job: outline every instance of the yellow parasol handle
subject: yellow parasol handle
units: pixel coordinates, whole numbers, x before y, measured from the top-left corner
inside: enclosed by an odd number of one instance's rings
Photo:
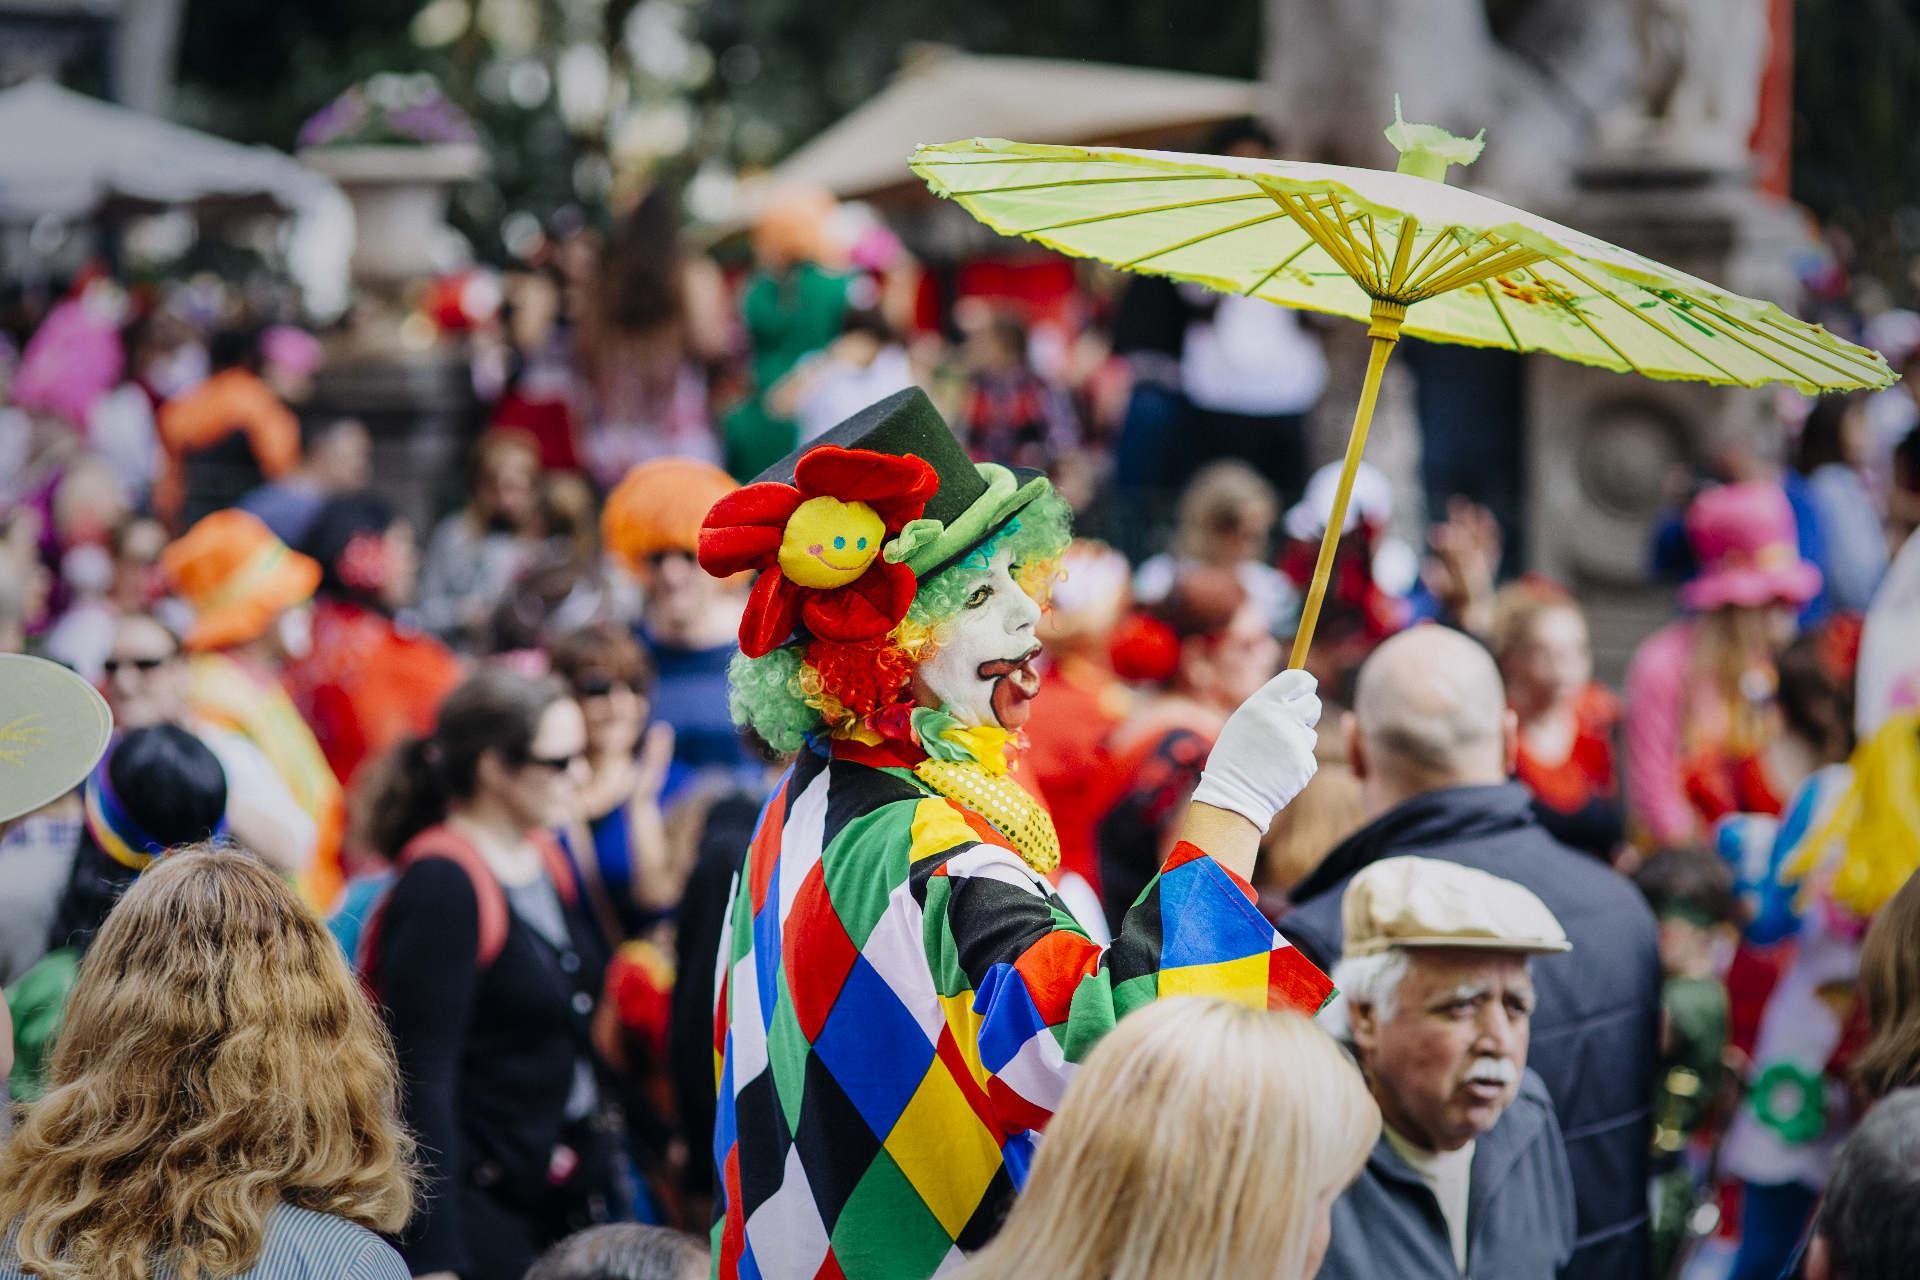
[[[1406,311],[1405,304],[1376,300],[1372,306],[1370,330],[1371,348],[1363,386],[1350,435],[1333,504],[1322,539],[1288,664],[1289,669],[1303,669],[1324,599],[1344,523],[1350,495],[1364,450],[1385,366],[1397,342]]]

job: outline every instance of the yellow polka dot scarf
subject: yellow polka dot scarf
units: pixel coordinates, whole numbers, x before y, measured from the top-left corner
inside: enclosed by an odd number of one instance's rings
[[[1023,788],[1007,770],[1011,734],[998,727],[967,727],[943,712],[922,708],[913,713],[913,729],[929,757],[912,768],[915,775],[936,793],[981,816],[1001,832],[1029,866],[1042,875],[1050,874],[1060,863],[1060,845],[1049,812]]]

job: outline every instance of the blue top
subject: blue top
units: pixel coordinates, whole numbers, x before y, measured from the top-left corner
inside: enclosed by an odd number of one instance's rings
[[[261,1257],[253,1267],[229,1280],[409,1280],[410,1273],[397,1253],[374,1233],[345,1219],[282,1203],[269,1215]],[[18,1266],[10,1232],[0,1247],[0,1280],[32,1280]],[[173,1275],[170,1267],[156,1270],[159,1277]]]
[[[274,481],[253,489],[240,500],[239,507],[260,519],[278,537],[291,547],[299,548],[328,496],[316,484]]]
[[[1795,519],[1797,541],[1801,559],[1821,567],[1828,563],[1827,536],[1813,489],[1804,477],[1788,468],[1782,476],[1781,486],[1787,497]],[[1799,617],[1802,628],[1810,627],[1822,620],[1832,611],[1833,606],[1828,585],[1824,579],[1819,593],[1802,608]]]
[[[674,758],[660,799],[666,804],[693,778],[706,770],[743,771],[758,768],[732,721],[728,703],[727,667],[737,648],[732,642],[704,649],[683,649],[665,645],[640,631],[639,638],[653,656],[658,674],[652,697],[651,717],[672,725],[675,732]]]
[[[396,877],[390,868],[380,871],[353,877],[343,887],[327,920],[328,927],[340,944],[350,965],[357,965],[360,957],[361,942],[365,927],[380,899]]]
[[[624,937],[635,937],[671,914],[673,910],[645,909],[635,899],[638,876],[633,845],[631,800],[624,800],[609,811],[586,821],[588,840],[583,848],[575,848],[575,840],[566,827],[553,832],[574,866],[578,878],[599,882]],[[618,945],[619,938],[603,939],[610,945]]]
[[[1835,608],[1865,612],[1888,565],[1888,545],[1875,504],[1858,471],[1844,463],[1830,463],[1819,468],[1806,480],[1823,536],[1825,559],[1821,562],[1826,592]]]

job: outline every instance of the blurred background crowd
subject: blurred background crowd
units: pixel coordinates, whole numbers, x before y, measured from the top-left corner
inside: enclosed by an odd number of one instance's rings
[[[1365,161],[1391,66],[1377,33],[1301,27],[1308,5],[1233,6],[1224,24],[1150,5],[1082,45],[1094,5],[987,6],[983,56],[924,47],[885,85],[904,32],[942,34],[958,18],[790,4],[508,2],[283,7],[196,0],[183,4],[0,7],[0,28],[42,33],[0,59],[0,122],[21,121],[43,156],[0,192],[0,651],[44,654],[99,685],[120,733],[96,781],[0,834],[0,977],[13,1016],[13,1100],[38,1098],[80,957],[153,851],[227,832],[296,884],[363,970],[376,950],[416,1131],[478,1143],[508,1185],[551,1128],[594,1174],[553,1171],[563,1194],[503,1195],[538,1238],[621,1218],[706,1232],[713,1199],[713,964],[731,881],[781,760],[732,725],[725,687],[747,583],[709,579],[692,556],[710,502],[868,403],[923,386],[977,459],[1043,469],[1074,508],[1077,535],[1043,626],[1046,669],[1019,769],[1060,830],[1062,893],[1098,934],[1147,884],[1225,717],[1279,669],[1332,502],[1332,470],[1362,351],[1353,326],[987,239],[906,182],[910,144],[994,131],[1035,141],[1128,140],[1236,155]],[[1318,776],[1267,835],[1254,888],[1280,928],[1375,857],[1473,838],[1500,805],[1645,899],[1662,977],[1626,1003],[1652,1027],[1618,1110],[1651,1188],[1651,1275],[1769,1277],[1790,1264],[1841,1145],[1873,1099],[1920,1078],[1913,1028],[1920,900],[1899,889],[1920,859],[1920,383],[1825,399],[1717,390],[1627,397],[1605,373],[1571,384],[1515,355],[1410,344],[1389,385],[1309,660],[1325,702]],[[1735,163],[1719,116],[1686,118],[1648,83],[1678,43],[1668,96],[1705,74],[1698,38],[1660,36],[1675,6],[1518,3],[1454,4],[1433,49],[1534,76],[1499,105],[1455,87],[1431,92],[1462,126],[1551,97],[1493,183],[1558,182],[1562,213],[1645,227],[1644,190],[1737,246],[1702,274],[1758,270],[1782,304],[1920,371],[1911,139],[1905,136],[1920,18],[1880,11],[1874,37],[1826,3],[1720,5],[1757,41]],[[1469,635],[1497,664],[1515,751],[1483,778],[1446,732],[1388,726],[1422,784],[1383,784],[1359,673],[1383,642],[1428,623]],[[449,820],[506,842],[548,831],[547,897],[510,894],[506,935],[451,938],[383,893],[409,840]],[[514,1061],[557,1053],[569,1088],[516,1115]],[[475,985],[528,928],[567,963]],[[1448,680],[1435,669],[1408,676],[1400,698],[1446,726]],[[1317,104],[1306,51],[1354,66],[1353,84]],[[1670,133],[1610,134],[1604,104],[1626,99]],[[162,124],[162,111],[300,159]],[[121,52],[163,30],[163,68]],[[1897,1008],[1861,999],[1877,962]],[[98,164],[59,186],[61,151]],[[470,1079],[475,1054],[510,1064]]]

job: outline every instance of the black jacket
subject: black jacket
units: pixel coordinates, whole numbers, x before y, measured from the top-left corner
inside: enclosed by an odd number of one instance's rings
[[[1525,788],[1509,784],[1448,788],[1418,797],[1387,812],[1337,846],[1292,895],[1298,906],[1280,921],[1280,931],[1311,959],[1330,971],[1342,949],[1341,898],[1349,879],[1362,868],[1390,856],[1416,855],[1452,861],[1512,880],[1533,891],[1555,913],[1573,946],[1571,953],[1536,957],[1533,968],[1538,998],[1528,1063],[1543,1079],[1553,1099],[1567,1147],[1578,1212],[1577,1251],[1565,1275],[1580,1280],[1641,1280],[1648,1275],[1647,1199],[1652,1103],[1657,1062],[1661,974],[1656,922],[1633,884],[1606,865],[1555,842],[1538,824]]]
[[[762,807],[761,799],[743,791],[723,795],[709,808],[698,846],[698,854],[679,903],[675,940],[676,978],[671,1001],[669,1052],[681,1135],[690,1149],[681,1190],[689,1195],[709,1198],[714,1195],[714,1133],[717,1105],[714,1060],[716,968],[734,881],[745,860]]]
[[[563,1119],[578,1059],[591,1054],[589,1019],[605,968],[605,953],[578,909],[562,905],[573,945],[561,952],[512,911],[502,948],[488,968],[478,969],[479,913],[473,882],[460,865],[431,857],[408,866],[389,891],[373,978],[384,1004],[401,1071],[405,1120],[418,1136],[427,1174],[426,1194],[401,1239],[401,1251],[415,1275],[449,1269],[469,1279],[522,1274],[540,1248],[565,1232],[563,1194],[549,1178],[556,1146],[582,1144]]]

